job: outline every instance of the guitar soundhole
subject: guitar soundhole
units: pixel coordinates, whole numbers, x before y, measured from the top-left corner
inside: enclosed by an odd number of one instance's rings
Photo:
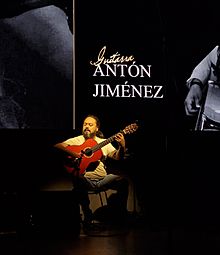
[[[91,148],[87,148],[84,152],[85,155],[87,156],[91,156],[92,154],[93,153]]]

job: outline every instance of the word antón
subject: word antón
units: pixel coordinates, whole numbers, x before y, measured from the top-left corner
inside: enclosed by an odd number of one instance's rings
[[[131,77],[146,77],[146,76],[150,78],[151,76],[151,65],[147,65],[147,67],[145,67],[142,65],[136,65],[134,60],[134,62],[130,65],[122,64],[114,64],[111,66],[107,64],[105,64],[101,67],[100,65],[97,66],[94,72],[93,76],[115,76],[124,77],[128,75]]]
[[[95,88],[94,90],[93,97],[118,97],[127,98],[125,97],[132,98],[138,97],[141,98],[156,98],[160,99],[164,97],[163,92],[163,86],[159,85],[129,85],[127,84],[117,85],[113,88],[108,84],[94,84]]]

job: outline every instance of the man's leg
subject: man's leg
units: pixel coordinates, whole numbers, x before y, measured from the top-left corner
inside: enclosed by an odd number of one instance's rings
[[[92,221],[93,217],[92,211],[90,208],[90,202],[88,194],[88,190],[90,185],[86,178],[82,176],[78,177],[74,177],[73,180],[73,187],[74,185],[73,191],[75,196],[78,201],[77,201],[81,206],[84,216],[84,223],[89,223]]]
[[[127,179],[125,177],[117,175],[111,174],[109,174],[103,179],[97,183],[97,188],[103,188],[115,190],[117,191],[116,195],[112,195],[109,199],[108,203],[109,205],[114,207],[121,216],[125,215],[127,212],[127,204],[129,188],[129,183]]]

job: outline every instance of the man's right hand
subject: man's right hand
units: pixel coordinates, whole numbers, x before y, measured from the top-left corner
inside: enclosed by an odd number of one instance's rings
[[[201,105],[202,93],[201,87],[197,84],[193,84],[190,89],[188,93],[184,103],[185,107],[185,111],[188,116],[194,116],[198,111]]]
[[[77,157],[77,159],[82,157],[83,154],[81,152],[79,153],[71,151],[69,151],[70,156],[74,159],[76,159]]]

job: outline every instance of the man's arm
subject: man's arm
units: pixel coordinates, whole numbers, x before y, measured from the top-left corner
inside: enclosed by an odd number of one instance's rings
[[[68,144],[67,144],[63,142],[59,143],[58,143],[54,145],[54,147],[62,151],[66,154],[74,158],[80,158],[81,156],[81,154],[79,153],[77,153],[73,151],[68,149]]]
[[[119,147],[117,147],[119,148],[108,155],[108,156],[114,158],[112,159],[118,160],[123,159],[124,156],[126,151],[126,145],[124,135],[121,133],[117,133],[115,137],[115,141],[117,141]]]
[[[201,60],[193,70],[190,76],[187,80],[186,82],[186,86],[190,89],[194,84],[200,85],[203,90],[204,87],[207,83],[209,79],[213,79],[212,74],[213,76],[212,64],[216,64],[217,60],[218,52],[218,46],[217,46]]]
[[[212,69],[213,67],[212,65],[217,62],[217,58],[218,46],[216,46],[193,70],[191,75],[187,81],[186,82],[186,86],[188,87],[189,91],[185,99],[184,103],[185,107],[185,111],[188,116],[192,116],[196,114],[199,110],[200,108],[203,95],[203,90],[208,82],[209,79],[213,79],[216,80],[216,78]]]

